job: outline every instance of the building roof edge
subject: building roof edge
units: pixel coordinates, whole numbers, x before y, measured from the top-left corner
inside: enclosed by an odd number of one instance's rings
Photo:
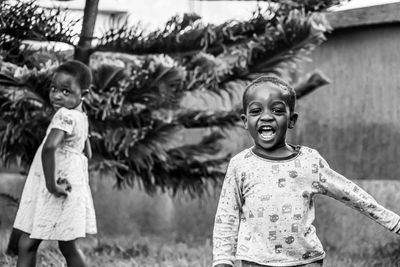
[[[378,5],[371,6],[330,12],[326,13],[327,18],[333,29],[340,29],[356,27],[362,27],[383,24],[387,24],[400,23],[400,2],[398,3],[394,3]]]

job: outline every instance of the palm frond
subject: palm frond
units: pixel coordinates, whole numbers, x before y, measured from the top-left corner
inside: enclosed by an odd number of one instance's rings
[[[33,1],[24,2],[26,1],[11,1],[3,0],[0,4],[0,10],[2,18],[0,40],[0,48],[5,42],[5,40],[14,38],[18,40],[55,41],[73,44],[72,40],[75,36],[72,30],[78,21],[72,21],[68,23],[61,9],[56,9],[46,10],[40,7]]]
[[[194,14],[185,14],[182,19],[178,16],[171,19],[164,30],[157,30],[146,34],[140,29],[140,25],[129,27],[125,24],[121,30],[115,29],[111,29],[105,33],[103,37],[99,39],[99,44],[95,49],[98,51],[118,51],[130,54],[154,54],[163,53],[172,54],[179,57],[196,54],[200,51],[206,51],[215,54],[223,52],[224,45],[237,43],[242,41],[263,30],[266,24],[269,20],[261,16],[253,20],[241,22],[237,21],[229,21],[220,25],[203,24],[198,16]]]
[[[238,121],[240,121],[240,117],[239,113],[235,110],[227,111],[199,111],[192,110],[186,111],[181,112],[181,114],[177,116],[176,121],[180,124],[187,128],[200,128],[217,126],[218,127],[226,127],[235,126]]]
[[[119,85],[119,81],[125,78],[126,78],[127,74],[125,73],[123,68],[114,66],[112,65],[102,64],[97,68],[92,71],[93,77],[93,82],[94,90],[97,92],[103,92],[108,89]]]
[[[5,86],[16,86],[20,85],[20,82],[16,79],[8,74],[4,73],[0,73],[0,83]]]
[[[330,83],[331,82],[329,78],[323,73],[320,71],[317,71],[310,73],[306,79],[302,80],[297,84],[295,88],[296,94],[296,98],[299,99],[309,94],[315,90]]]

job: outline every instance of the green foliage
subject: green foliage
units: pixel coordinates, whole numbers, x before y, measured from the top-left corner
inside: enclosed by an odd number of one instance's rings
[[[21,44],[23,40],[44,41],[54,41],[72,44],[73,40],[76,35],[71,31],[78,21],[74,21],[66,22],[65,13],[58,9],[47,10],[39,7],[33,0],[27,2],[23,1],[10,1],[0,0],[0,46],[2,54],[6,61],[24,64],[24,49],[21,50]]]
[[[230,97],[241,92],[249,80],[266,73],[273,73],[280,76],[290,74],[293,83],[297,82],[296,73],[297,64],[306,58],[307,54],[325,40],[324,34],[329,28],[328,24],[319,12],[340,1],[286,1],[271,5],[267,10],[257,10],[249,21],[229,21],[220,25],[205,24],[195,13],[172,17],[162,29],[147,33],[139,25],[131,26],[125,23],[106,32],[90,50],[123,53],[107,56],[92,55],[91,63],[94,79],[94,85],[91,97],[84,102],[90,120],[92,141],[95,157],[91,164],[91,170],[114,173],[118,186],[140,186],[150,193],[159,189],[176,193],[181,190],[192,196],[205,193],[209,181],[218,182],[224,176],[224,166],[229,155],[220,154],[224,129],[236,126],[239,119],[237,103],[232,103],[230,108],[204,106],[200,108],[182,106],[182,100],[195,94],[207,97]],[[40,51],[51,62],[44,64],[43,57],[34,58],[32,51],[10,49],[10,43],[19,44],[24,40],[43,40],[73,43],[72,24],[60,26],[63,19],[61,11],[57,10],[47,16],[33,2],[11,5],[6,1],[1,1],[1,15],[0,50],[5,59],[0,66],[0,157],[6,163],[18,162],[21,166],[28,167],[35,151],[43,137],[52,112],[48,99],[48,84],[52,70],[62,59],[61,55],[49,56],[47,51]],[[209,133],[196,143],[182,142],[190,129],[206,129]],[[313,90],[318,86],[307,86],[307,81],[301,96]],[[321,82],[313,80],[313,84],[326,84]]]

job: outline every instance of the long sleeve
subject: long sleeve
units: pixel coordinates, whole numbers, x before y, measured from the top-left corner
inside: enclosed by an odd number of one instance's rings
[[[400,234],[400,216],[378,204],[374,198],[354,183],[330,168],[322,157],[319,164],[319,178],[320,192],[334,198],[359,211],[365,215],[391,231]]]
[[[240,219],[242,201],[241,200],[240,186],[238,185],[239,181],[231,162],[230,161],[223,184],[215,219],[213,235],[213,266],[220,264],[228,264],[233,266],[235,258],[239,225]]]

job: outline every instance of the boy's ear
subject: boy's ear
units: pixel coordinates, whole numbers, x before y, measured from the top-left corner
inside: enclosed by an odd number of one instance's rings
[[[294,128],[296,122],[298,118],[298,113],[294,112],[290,115],[290,119],[288,128],[290,129]]]
[[[245,114],[241,114],[240,116],[243,122],[245,130],[246,129],[247,130],[248,129],[247,124],[247,116]]]

